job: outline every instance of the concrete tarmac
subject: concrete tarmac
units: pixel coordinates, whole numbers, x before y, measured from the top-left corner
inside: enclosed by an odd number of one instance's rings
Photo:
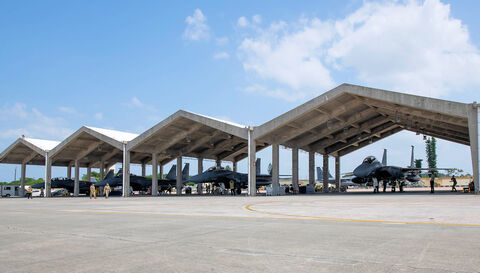
[[[357,193],[306,195],[272,197],[188,196],[133,197],[129,198],[115,197],[109,199],[69,198],[35,198],[31,200],[16,198],[0,198],[0,205],[0,272],[241,272],[480,272],[480,197],[470,194],[441,192],[432,195],[426,192],[402,193]]]

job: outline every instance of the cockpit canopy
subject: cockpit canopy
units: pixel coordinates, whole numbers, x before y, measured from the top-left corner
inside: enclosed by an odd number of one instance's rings
[[[363,161],[363,163],[368,163],[370,164],[376,161],[377,161],[375,157],[373,156],[370,156],[366,157]]]

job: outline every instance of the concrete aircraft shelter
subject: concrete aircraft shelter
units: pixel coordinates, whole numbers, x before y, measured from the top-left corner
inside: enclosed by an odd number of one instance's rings
[[[314,153],[319,153],[323,155],[323,174],[324,188],[328,189],[328,156],[335,156],[337,190],[340,179],[340,157],[401,131],[406,130],[470,146],[472,159],[476,193],[478,193],[479,182],[479,108],[477,103],[468,104],[382,90],[347,84],[343,84],[254,129],[253,134],[254,140],[272,145],[272,178],[274,188],[278,187],[279,145],[292,148],[292,180],[294,187],[298,187],[298,148],[309,152],[309,182],[313,184],[314,180]],[[255,179],[253,172],[249,181],[251,190]],[[249,154],[255,154],[254,145],[249,150]],[[255,191],[249,193],[254,196]]]
[[[47,153],[59,144],[60,142],[56,141],[37,139],[22,137],[18,139],[0,154],[0,163],[13,164],[21,164],[21,196],[24,196],[24,191],[26,172],[26,165],[45,165]]]
[[[139,136],[128,143],[127,148],[128,152],[133,153],[149,154],[152,159],[152,192],[156,194],[158,185],[156,181],[158,168],[157,164],[163,165],[176,158],[177,162],[177,188],[181,187],[181,169],[183,156],[198,158],[198,172],[203,172],[203,159],[211,159],[216,161],[216,165],[219,166],[222,160],[233,162],[233,169],[236,170],[236,163],[240,160],[248,157],[248,140],[249,128],[243,125],[185,111],[179,110]],[[268,145],[259,141],[257,141],[256,150],[260,150]],[[124,162],[124,166],[128,166],[131,161],[130,154],[127,154],[128,158]],[[128,185],[130,181],[125,181],[123,185]],[[176,192],[181,195],[181,190]],[[124,176],[124,180],[130,177]]]
[[[48,159],[46,165],[46,181],[50,181],[51,177],[51,166],[67,166],[67,177],[71,179],[71,167],[75,166],[75,179],[74,196],[78,196],[79,192],[79,167],[87,167],[87,177],[90,178],[91,168],[100,168],[100,177],[104,176],[105,169],[108,169],[115,164],[123,161],[123,154],[127,142],[139,135],[130,133],[113,130],[83,126],[59,144],[48,153]],[[145,159],[138,157],[132,162],[143,164]],[[46,195],[50,195],[50,183],[46,183]]]

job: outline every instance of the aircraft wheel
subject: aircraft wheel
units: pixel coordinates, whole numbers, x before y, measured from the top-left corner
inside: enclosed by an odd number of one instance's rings
[[[6,198],[10,197],[10,194],[6,194],[5,197],[8,197]]]

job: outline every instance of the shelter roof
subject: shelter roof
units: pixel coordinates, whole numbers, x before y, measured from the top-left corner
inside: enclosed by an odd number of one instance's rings
[[[186,156],[219,160],[239,161],[247,156],[248,132],[247,126],[182,110],[181,109],[154,126],[127,144],[127,149],[134,153],[147,154],[158,153],[161,165],[178,156]],[[261,149],[266,146],[259,142],[257,149]]]
[[[49,152],[49,157],[50,156],[54,165],[68,166],[74,164],[75,160],[79,160],[80,166],[83,167],[98,167],[101,161],[108,165],[123,161],[122,160],[123,145],[138,136],[137,134],[130,133],[114,130],[83,126],[63,141],[57,146]],[[131,161],[134,163],[142,163],[137,161]]]
[[[39,139],[27,138],[22,137],[18,139],[0,154],[0,163],[21,164],[23,163],[33,165],[45,165],[45,154],[56,146],[61,142],[55,141]]]
[[[295,147],[309,151],[314,151],[319,153],[342,156],[403,130],[407,130],[463,144],[469,145],[468,116],[468,109],[471,105],[467,104],[383,90],[348,84],[343,84],[321,95],[254,129],[254,138],[258,141],[268,143],[274,143],[290,147]]]

